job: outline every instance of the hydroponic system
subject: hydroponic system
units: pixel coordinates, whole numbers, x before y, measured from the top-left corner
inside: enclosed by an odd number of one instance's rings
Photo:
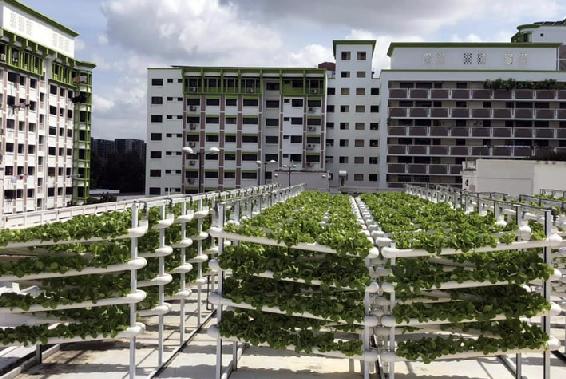
[[[149,321],[157,317],[159,349],[158,367],[163,367],[163,317],[172,311],[171,302],[180,303],[179,345],[186,343],[185,302],[197,298],[198,327],[207,323],[213,314],[202,317],[203,295],[215,306],[216,323],[207,330],[217,341],[216,379],[226,378],[236,369],[243,349],[249,345],[348,359],[353,372],[355,361],[360,361],[364,379],[374,374],[394,379],[396,362],[415,361],[426,363],[442,360],[497,356],[521,379],[522,354],[542,354],[541,378],[550,379],[550,353],[561,349],[559,340],[551,336],[551,317],[564,316],[566,289],[562,271],[565,265],[566,203],[558,192],[512,198],[503,194],[473,193],[441,187],[406,187],[406,191],[366,194],[356,197],[307,191],[302,185],[285,188],[270,186],[198,195],[180,195],[33,214],[14,219],[0,233],[0,282],[12,282],[11,289],[0,294],[0,313],[7,324],[0,332],[0,344],[49,344],[98,339],[130,339],[130,377],[135,377],[136,336],[143,334]],[[232,342],[231,363],[223,367],[223,340]]]

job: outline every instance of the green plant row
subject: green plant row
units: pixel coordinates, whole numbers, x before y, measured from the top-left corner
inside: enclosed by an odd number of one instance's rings
[[[78,336],[84,339],[101,335],[112,338],[128,327],[129,311],[127,306],[107,306],[109,307],[74,310],[70,310],[51,312],[52,315],[60,317],[64,320],[76,320],[81,322],[76,323],[60,324],[50,330],[46,324],[34,326],[30,326],[24,325],[13,328],[4,328],[0,329],[0,345],[7,345],[16,343],[20,343],[25,346],[37,344],[47,344],[49,338],[70,338]]]
[[[102,299],[123,296],[130,292],[130,280],[129,275],[120,275],[109,274],[105,275],[88,275],[72,277],[47,279],[42,280],[41,285],[41,294],[36,297],[11,293],[7,293],[0,295],[0,307],[13,308],[21,308],[27,311],[31,305],[38,304],[45,307],[54,309],[59,305],[76,303],[86,301],[90,301],[95,302]]]
[[[234,312],[223,312],[220,324],[220,334],[225,337],[236,337],[254,345],[267,344],[272,348],[279,349],[284,349],[288,346],[292,345],[297,353],[312,353],[314,349],[324,352],[341,352],[348,356],[360,355],[362,351],[362,341],[356,338],[344,341],[339,339],[335,332],[320,331],[324,323],[279,315],[269,314],[253,311],[242,311]]]
[[[20,277],[31,274],[42,273],[58,273],[62,274],[72,270],[80,271],[88,267],[104,268],[110,265],[115,265],[127,262],[130,258],[130,246],[129,242],[119,241],[111,241],[102,243],[95,243],[87,245],[78,244],[60,245],[49,247],[45,255],[21,258],[15,261],[0,261],[0,276],[13,275]]]
[[[316,243],[328,246],[336,250],[340,256],[350,254],[365,257],[373,246],[362,233],[354,215],[351,210],[349,197],[345,195],[334,195],[316,192],[304,192],[299,195],[284,202],[275,205],[256,216],[245,220],[238,225],[230,224],[226,227],[227,231],[251,236],[266,237],[282,242],[288,247],[302,243]],[[327,223],[322,223],[325,214],[328,218]]]
[[[502,251],[485,254],[479,254],[470,252],[446,257],[446,260],[465,266],[448,266],[431,262],[429,258],[400,258],[396,260],[396,264],[392,265],[388,262],[388,267],[392,270],[392,274],[388,277],[389,281],[394,283],[396,294],[401,301],[419,295],[424,291],[440,287],[442,283],[450,281],[461,283],[465,281],[475,281],[482,282],[487,281],[493,283],[504,281],[519,285],[528,283],[537,279],[547,280],[553,274],[553,268],[544,263],[540,255],[540,248],[523,251]],[[445,270],[449,267],[450,271]]]
[[[344,321],[348,323],[361,322],[364,318],[364,293],[360,291],[344,291],[300,284],[292,282],[279,282],[272,279],[252,277],[241,280],[232,277],[225,280],[224,287],[224,296],[236,303],[248,303],[260,310],[262,306],[277,307],[289,314],[296,312],[302,313],[306,312],[335,321]]]
[[[516,239],[516,229],[512,226],[504,227],[496,226],[493,214],[482,216],[476,213],[467,214],[463,211],[451,208],[448,203],[432,203],[412,195],[401,193],[380,193],[376,194],[364,194],[360,197],[367,205],[376,221],[395,243],[397,248],[408,249],[424,249],[430,253],[437,254],[444,248],[450,248],[459,249],[465,252],[484,246],[496,246],[498,242],[509,243]]]
[[[511,286],[498,286],[449,291],[454,301],[443,303],[423,303],[397,304],[393,310],[393,315],[398,323],[406,322],[416,318],[419,322],[434,321],[448,321],[455,323],[464,320],[473,320],[484,321],[492,319],[498,315],[503,315],[509,318],[532,317],[544,311],[550,310],[550,304],[539,294],[527,292],[523,287],[513,285]]]
[[[396,354],[411,361],[422,359],[424,363],[429,363],[438,358],[443,356],[466,352],[473,352],[486,355],[491,353],[521,349],[544,349],[549,338],[540,327],[516,320],[508,320],[490,323],[478,323],[466,324],[466,328],[473,328],[496,334],[499,338],[482,335],[476,339],[453,336],[440,336],[402,341],[397,345]]]
[[[356,257],[340,256],[333,254],[321,254],[313,252],[300,251],[283,247],[268,246],[249,243],[242,243],[226,247],[219,259],[219,263],[224,270],[231,269],[235,277],[242,278],[269,271],[273,272],[275,281],[282,278],[303,279],[308,285],[313,280],[322,281],[322,287],[336,286],[347,287],[363,291],[370,281],[367,268],[362,260]]]

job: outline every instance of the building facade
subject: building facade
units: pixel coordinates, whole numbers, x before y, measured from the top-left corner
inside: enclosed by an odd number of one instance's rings
[[[56,22],[15,0],[0,0],[0,182],[3,188],[0,192],[0,212],[4,214],[61,207],[73,203],[80,203],[88,197],[90,165],[92,74],[93,64],[79,61],[74,56],[76,32]]]
[[[321,178],[328,181],[332,190],[353,191],[377,189],[377,173],[378,81],[370,70],[375,41],[334,41],[336,65],[321,65],[322,68],[248,68],[226,67],[177,67],[148,69],[148,104],[146,193],[155,195],[182,192],[195,192],[201,189],[220,189],[239,188],[272,182],[275,176],[287,175],[293,184],[293,177],[310,178],[319,184]]]
[[[563,22],[522,25],[510,43],[392,43],[387,54],[391,57],[391,68],[381,72],[381,122],[380,137],[383,147],[380,151],[381,188],[400,188],[406,183],[421,184],[430,183],[460,186],[463,161],[481,158],[519,159],[530,157],[542,152],[566,152],[566,52],[566,26]]]

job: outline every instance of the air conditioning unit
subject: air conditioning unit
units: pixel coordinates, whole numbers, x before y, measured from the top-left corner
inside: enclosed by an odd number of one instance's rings
[[[0,54],[0,61],[1,61],[5,62],[6,60],[6,55],[7,54],[4,53]]]
[[[315,145],[313,144],[308,144],[306,149],[309,150],[313,150],[315,149]]]
[[[308,126],[307,129],[309,131],[316,131],[316,127],[312,126]]]
[[[310,112],[314,112],[315,110],[315,108],[313,107],[309,107],[308,110]]]
[[[189,107],[190,111],[196,111],[197,109],[197,107],[193,105],[192,105]]]

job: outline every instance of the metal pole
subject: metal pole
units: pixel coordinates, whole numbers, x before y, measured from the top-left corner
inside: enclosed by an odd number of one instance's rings
[[[550,371],[551,367],[550,356],[551,352],[549,350],[545,350],[543,354],[543,379],[550,379],[551,375]],[[550,210],[545,210],[544,218],[545,222],[544,229],[545,227],[545,235],[547,238],[551,234],[552,226],[552,215]],[[550,277],[544,282],[543,291],[543,296],[545,297],[546,301],[550,303],[551,299],[551,288]],[[542,320],[544,332],[550,337],[551,331],[551,320],[550,315],[545,315]],[[552,266],[551,249],[549,245],[544,248],[544,254],[543,258],[545,264]]]
[[[129,366],[129,379],[135,379],[136,373],[135,374],[136,368],[135,352],[136,344],[136,337],[134,336],[130,338],[130,346],[129,351],[130,355]],[[132,228],[136,228],[138,225],[138,208],[136,203],[134,202],[131,208]],[[137,259],[138,253],[137,237],[131,237],[131,260]],[[134,328],[136,325],[136,303],[132,303],[130,306],[130,327]],[[130,271],[131,279],[131,292],[134,293],[137,288],[137,272],[135,268]]]
[[[221,379],[222,373],[222,339],[219,331],[217,339],[217,346],[216,369],[216,379]],[[220,203],[218,206],[218,224],[217,226],[221,227],[224,225],[225,213],[225,209],[224,204]],[[218,283],[217,292],[220,298],[223,294],[223,280],[224,272],[220,271],[218,274]],[[216,314],[217,318],[217,326],[220,330],[220,326],[222,314],[222,305],[220,302],[217,306]],[[218,258],[221,254],[223,249],[224,242],[224,238],[218,238]]]
[[[164,318],[163,314],[159,314],[158,318],[159,322],[158,329],[158,366],[161,366],[163,363],[163,358],[164,342],[163,338],[164,330]],[[158,287],[159,305],[162,306],[164,305],[164,286],[160,284]],[[162,248],[165,246],[165,229],[161,228],[159,231],[159,247]],[[164,257],[160,256],[158,259],[159,263],[158,262],[159,267],[158,268],[160,278],[164,275]],[[166,206],[162,204],[161,209],[161,218],[164,219],[166,218]]]
[[[291,167],[289,167],[288,172],[288,187],[292,186],[291,185]]]
[[[185,299],[183,296],[180,301],[180,344],[183,345],[185,338]],[[186,286],[185,280],[186,280],[184,270],[180,275],[180,292],[184,293]],[[182,247],[181,251],[180,264],[182,266],[186,264],[186,249]],[[187,238],[186,231],[186,224],[184,221],[181,225],[181,239],[183,240]],[[182,214],[185,215],[187,214],[187,206],[186,201],[183,201],[182,206]]]

